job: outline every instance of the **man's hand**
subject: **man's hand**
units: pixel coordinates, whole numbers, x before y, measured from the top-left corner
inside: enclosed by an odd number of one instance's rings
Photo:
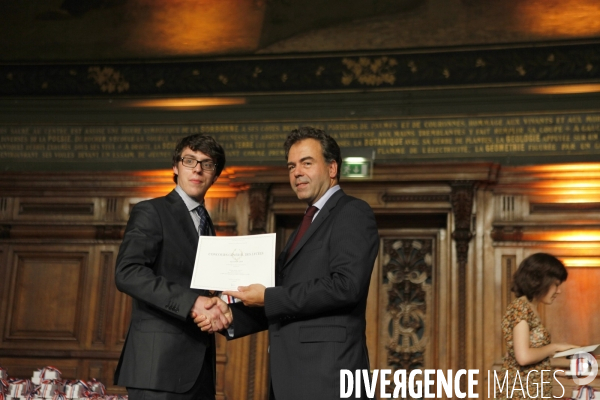
[[[209,333],[213,333],[229,327],[233,319],[231,311],[226,303],[218,297],[209,297],[199,296],[193,306],[190,312],[191,317],[201,330]]]
[[[223,294],[235,297],[242,300],[243,304],[247,306],[252,306],[257,307],[264,306],[264,298],[266,287],[260,284],[252,284],[248,286],[242,286],[238,287],[238,291],[224,291]]]

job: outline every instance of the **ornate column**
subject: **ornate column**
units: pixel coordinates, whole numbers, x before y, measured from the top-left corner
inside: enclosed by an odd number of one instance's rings
[[[250,234],[262,234],[267,232],[267,218],[269,199],[269,189],[271,185],[262,183],[258,184],[252,184],[248,192],[249,194],[249,199],[250,211],[248,228]]]
[[[471,221],[474,193],[474,181],[456,181],[451,183],[452,192],[451,197],[452,210],[455,222],[452,237],[455,242],[457,258],[458,274],[458,361],[457,369],[467,369],[466,344],[466,326],[467,318],[466,314],[467,280],[467,266],[469,243],[473,236],[471,229]],[[461,380],[461,387],[464,391],[465,384],[465,380]]]
[[[267,233],[267,220],[269,201],[269,191],[271,184],[258,183],[260,184],[252,184],[248,192],[249,198],[249,205],[250,211],[248,229],[250,235]],[[257,385],[261,385],[265,378],[260,375],[262,373],[267,373],[268,368],[266,364],[269,360],[257,359],[257,354],[261,352],[266,354],[268,343],[266,334],[256,335],[250,335],[248,352],[249,360],[248,365],[249,367],[248,372],[247,399],[254,399],[258,394],[256,388]]]

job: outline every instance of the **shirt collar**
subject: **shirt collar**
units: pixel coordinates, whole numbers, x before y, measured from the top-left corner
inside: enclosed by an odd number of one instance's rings
[[[177,185],[175,189],[175,190],[180,196],[186,205],[186,206],[190,212],[197,208],[199,206],[204,206],[204,199],[201,204],[195,200],[185,193],[183,189],[178,185]]]
[[[342,188],[337,184],[336,185],[328,189],[324,195],[316,202],[312,205],[314,206],[321,210],[332,195]]]

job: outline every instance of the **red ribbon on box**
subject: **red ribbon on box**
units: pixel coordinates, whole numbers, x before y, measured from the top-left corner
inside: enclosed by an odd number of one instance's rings
[[[91,391],[99,394],[103,396],[106,394],[105,386],[99,381],[94,378],[92,380],[88,382],[88,386],[89,386]]]
[[[27,379],[14,379],[9,381],[9,395],[13,397],[25,397],[32,392],[33,388],[32,382]]]
[[[85,381],[79,380],[71,381],[66,384],[65,383],[64,392],[67,399],[79,398],[83,398],[89,391],[90,393],[90,388]],[[80,388],[80,390],[76,389]]]
[[[56,391],[59,390],[59,385],[57,380],[50,379],[43,379],[40,384],[39,389],[38,387],[40,397],[46,398],[50,398],[53,397]]]
[[[577,397],[575,397],[579,400],[581,400],[585,398],[581,396],[584,394],[584,390],[586,390],[585,394],[586,394],[585,400],[586,399],[590,400],[595,398],[594,388],[588,385],[583,385],[578,388]]]
[[[9,383],[7,380],[1,379],[0,380],[0,393],[4,394],[7,393],[9,385]]]
[[[59,370],[55,367],[51,366],[46,366],[48,367],[43,368],[40,373],[40,379],[50,379],[57,380],[61,378],[61,371]],[[57,377],[53,378],[46,376],[49,372],[56,372]]]
[[[66,400],[66,398],[65,393],[62,392],[58,390],[56,390],[54,396],[53,395],[52,400]]]

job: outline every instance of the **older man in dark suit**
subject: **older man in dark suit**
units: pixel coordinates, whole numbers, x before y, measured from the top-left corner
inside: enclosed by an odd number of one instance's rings
[[[271,396],[278,400],[340,399],[340,369],[369,369],[365,330],[365,311],[370,279],[379,244],[378,230],[373,212],[367,203],[345,194],[338,185],[341,163],[341,152],[335,140],[321,130],[305,127],[290,132],[285,144],[290,183],[297,196],[309,205],[302,224],[290,239],[276,264],[276,287],[266,288],[258,283],[239,288],[237,292],[223,292],[243,300],[244,305],[232,305],[234,337],[239,337],[265,329],[269,329]],[[199,317],[194,320],[202,327],[204,317]]]
[[[204,205],[204,196],[224,168],[225,155],[221,146],[210,136],[193,135],[182,139],[173,153],[173,173],[177,187],[166,196],[138,203],[132,210],[117,259],[115,279],[118,289],[133,298],[130,329],[115,374],[115,384],[127,387],[130,400],[215,400],[215,345],[214,336],[200,330],[190,316],[205,315],[210,326],[207,330],[227,328],[232,319],[227,304],[208,297],[208,293],[190,287],[199,235],[214,235],[215,231]],[[204,306],[209,303],[218,305],[208,310]]]

